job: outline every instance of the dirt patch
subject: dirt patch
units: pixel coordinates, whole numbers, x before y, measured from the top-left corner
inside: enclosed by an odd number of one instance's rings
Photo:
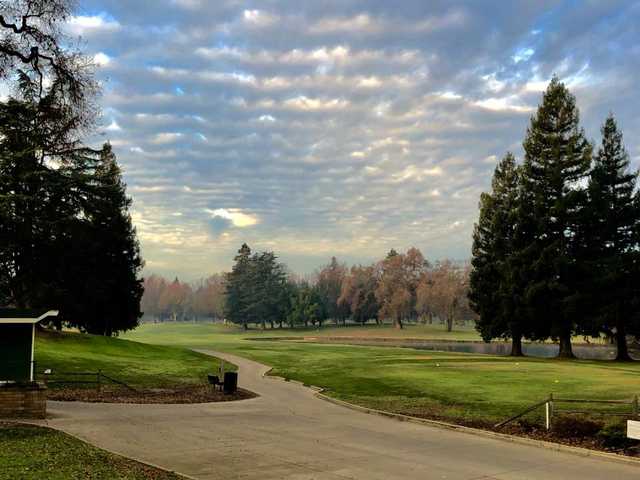
[[[62,401],[77,401],[97,403],[121,403],[144,404],[181,404],[223,402],[247,399],[257,397],[255,393],[240,388],[233,394],[225,394],[208,386],[195,385],[187,387],[161,388],[147,389],[134,391],[122,388],[106,388],[99,392],[93,389],[69,388],[52,389],[48,391],[48,399]]]

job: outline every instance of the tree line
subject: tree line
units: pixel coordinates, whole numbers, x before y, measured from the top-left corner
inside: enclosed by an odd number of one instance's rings
[[[30,309],[59,309],[60,315],[53,321],[59,329],[64,324],[87,332],[108,335],[137,327],[141,311],[142,282],[140,275],[143,264],[138,243],[129,213],[130,202],[115,155],[108,143],[96,150],[84,144],[82,138],[94,131],[97,108],[93,103],[97,92],[91,60],[80,52],[70,49],[60,27],[71,13],[72,2],[61,0],[17,0],[9,2],[0,1],[0,80],[13,94],[0,103],[0,305]]]
[[[217,274],[193,284],[167,280],[154,274],[145,279],[145,292],[142,300],[143,310],[156,320],[196,320],[205,318],[222,319],[246,328],[252,325],[275,327],[321,326],[328,321],[337,324],[390,321],[399,329],[407,321],[440,322],[451,332],[456,321],[463,322],[475,318],[467,300],[470,265],[463,265],[447,260],[429,263],[418,249],[412,248],[401,254],[392,249],[384,259],[369,265],[356,265],[349,267],[334,257],[309,279],[301,279],[289,271],[273,252],[252,252],[248,245],[243,244],[235,258],[232,270],[224,274]]]
[[[141,304],[145,319],[153,321],[179,321],[209,319],[224,319],[225,286],[224,275],[215,274],[207,278],[192,282],[182,282],[176,277],[172,282],[156,274],[152,274],[144,279],[144,293]]]
[[[613,116],[609,115],[601,129],[602,138],[596,152],[581,128],[575,98],[561,81],[555,77],[550,83],[536,112],[531,119],[523,144],[525,158],[520,163],[508,152],[495,169],[490,192],[481,194],[479,220],[474,228],[469,296],[472,308],[478,315],[477,328],[485,340],[507,338],[512,340],[512,355],[522,356],[522,339],[539,341],[550,339],[560,342],[559,357],[573,357],[571,340],[573,335],[615,338],[618,360],[630,360],[626,337],[640,334],[640,197],[636,186],[637,172],[631,170],[622,135]]]

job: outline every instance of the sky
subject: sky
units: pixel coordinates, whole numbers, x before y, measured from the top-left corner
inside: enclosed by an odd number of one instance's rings
[[[255,250],[273,250],[294,271],[306,275],[335,256],[348,263],[367,263],[383,257],[388,250],[418,247],[427,258],[468,259],[480,192],[488,190],[496,162],[509,150],[522,159],[522,138],[550,78],[555,74],[574,92],[588,139],[599,142],[599,129],[609,111],[616,114],[635,168],[640,162],[640,1],[481,1],[367,0],[284,1],[192,0],[83,0],[66,27],[98,65],[103,116],[94,142],[110,141],[122,166],[133,202],[132,213],[146,263],[145,271],[190,280],[230,268],[234,254],[245,241]]]

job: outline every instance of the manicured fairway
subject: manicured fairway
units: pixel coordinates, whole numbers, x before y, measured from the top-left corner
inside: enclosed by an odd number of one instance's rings
[[[252,341],[246,338],[263,338],[276,335],[293,336],[300,333],[287,331],[244,332],[236,328],[210,324],[171,323],[143,326],[125,336],[138,341],[226,351],[274,366],[274,374],[324,387],[335,397],[363,405],[405,413],[473,423],[492,423],[546,397],[551,393],[558,397],[594,399],[626,399],[640,393],[640,363],[625,364],[603,361],[565,361],[527,358],[516,360],[508,357],[434,352],[403,348],[332,345],[262,340]]]
[[[105,374],[136,387],[165,387],[206,382],[206,374],[216,369],[220,365],[220,361],[181,347],[150,345],[114,338],[67,332],[61,333],[44,331],[37,333],[36,347],[36,363],[37,377],[42,378],[43,369],[52,369],[54,374],[74,372],[96,372],[99,368]],[[61,375],[66,379],[76,379],[80,377]],[[229,364],[226,369],[235,368]]]
[[[114,455],[92,446],[63,433],[51,429],[33,426],[0,424],[0,480],[44,480],[94,479],[133,480],[177,480],[183,477]]]

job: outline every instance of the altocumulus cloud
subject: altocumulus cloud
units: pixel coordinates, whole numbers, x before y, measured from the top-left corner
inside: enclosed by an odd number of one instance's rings
[[[86,0],[67,28],[70,34],[81,37],[98,65],[103,86],[104,125],[95,141],[110,140],[121,161],[134,203],[133,214],[149,270],[191,278],[229,267],[235,251],[244,240],[257,249],[274,249],[296,271],[307,272],[334,254],[347,261],[370,261],[392,248],[420,247],[428,257],[468,258],[479,193],[488,188],[495,162],[509,149],[521,156],[521,139],[549,78],[556,72],[576,94],[587,134],[596,140],[600,123],[610,110],[617,114],[635,165],[640,159],[639,87],[635,80],[640,72],[640,5],[636,2],[493,2],[408,1],[395,4],[374,0],[252,2],[188,0]]]

